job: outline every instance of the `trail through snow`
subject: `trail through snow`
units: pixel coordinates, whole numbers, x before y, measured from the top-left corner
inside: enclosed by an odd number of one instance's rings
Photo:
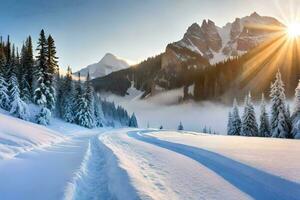
[[[156,199],[154,200],[169,199],[175,200],[178,199],[193,199],[197,200],[202,199],[252,199],[248,195],[236,188],[209,169],[201,165],[194,160],[179,153],[142,141],[136,139],[127,135],[128,130],[116,130],[100,135],[100,140],[119,158],[119,164],[128,174],[133,185],[138,192],[140,199]]]
[[[165,141],[143,134],[150,131],[133,131],[128,133],[131,137],[172,151],[186,156],[196,161],[210,169],[222,177],[236,187],[249,195],[255,199],[262,199],[260,200],[271,199],[286,200],[299,199],[300,193],[300,185],[296,183],[279,177],[257,169],[214,152],[203,149],[181,144]]]

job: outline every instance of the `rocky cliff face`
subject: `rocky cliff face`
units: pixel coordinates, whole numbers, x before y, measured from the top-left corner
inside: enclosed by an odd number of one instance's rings
[[[187,30],[182,39],[167,46],[162,62],[162,67],[165,68],[172,66],[179,69],[181,64],[191,58],[186,54],[179,54],[173,50],[176,49],[181,49],[181,52],[193,52],[203,57],[208,60],[211,65],[225,60],[232,56],[240,55],[245,53],[270,37],[275,32],[266,27],[284,27],[277,19],[271,17],[259,16],[256,12],[248,16],[241,18],[236,18],[234,22],[226,24],[225,26],[221,28],[215,25],[213,21],[205,19],[200,27],[197,23],[192,24]]]

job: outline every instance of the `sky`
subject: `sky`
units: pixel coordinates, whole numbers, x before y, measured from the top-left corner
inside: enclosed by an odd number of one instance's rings
[[[131,64],[137,63],[149,57],[163,52],[167,44],[181,39],[188,27],[194,22],[201,23],[203,19],[211,19],[219,26],[223,26],[228,22],[232,22],[237,17],[242,17],[249,15],[255,11],[262,15],[273,16],[282,21],[286,18],[299,13],[300,0],[268,0],[264,1],[260,0],[0,0],[1,9],[0,16],[0,35],[5,37],[9,34],[12,40],[17,46],[21,46],[27,36],[32,35],[35,45],[41,28],[45,30],[47,34],[51,34],[55,38],[59,59],[59,63],[62,69],[66,69],[67,66],[71,66],[74,71],[93,63],[97,62],[108,52],[126,60]]]

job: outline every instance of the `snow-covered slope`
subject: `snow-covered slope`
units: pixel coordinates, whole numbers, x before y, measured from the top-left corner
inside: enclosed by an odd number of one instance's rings
[[[99,137],[100,141],[106,145],[119,160],[119,165],[127,172],[131,182],[138,192],[140,199],[265,199],[276,199],[285,200],[298,199],[300,194],[299,151],[297,147],[300,145],[300,141],[269,138],[256,138],[221,136],[214,136],[198,133],[169,131],[141,130],[117,130],[103,134]]]
[[[116,71],[130,67],[129,66],[129,65],[126,61],[116,57],[116,56],[110,53],[108,53],[97,63],[92,64],[85,67],[78,72],[77,72],[73,74],[77,76],[80,71],[80,73],[81,76],[86,76],[88,72],[89,72],[92,79],[105,76],[115,71]]]
[[[38,148],[49,146],[52,144],[63,141],[66,138],[60,134],[45,127],[29,122],[18,119],[4,114],[0,114],[0,160],[10,158],[15,156],[20,153]]]

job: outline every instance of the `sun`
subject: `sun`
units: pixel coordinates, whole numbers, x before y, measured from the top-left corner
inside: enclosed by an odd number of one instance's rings
[[[300,22],[295,22],[288,24],[287,28],[287,32],[289,36],[290,37],[294,38],[296,37],[300,37]]]

